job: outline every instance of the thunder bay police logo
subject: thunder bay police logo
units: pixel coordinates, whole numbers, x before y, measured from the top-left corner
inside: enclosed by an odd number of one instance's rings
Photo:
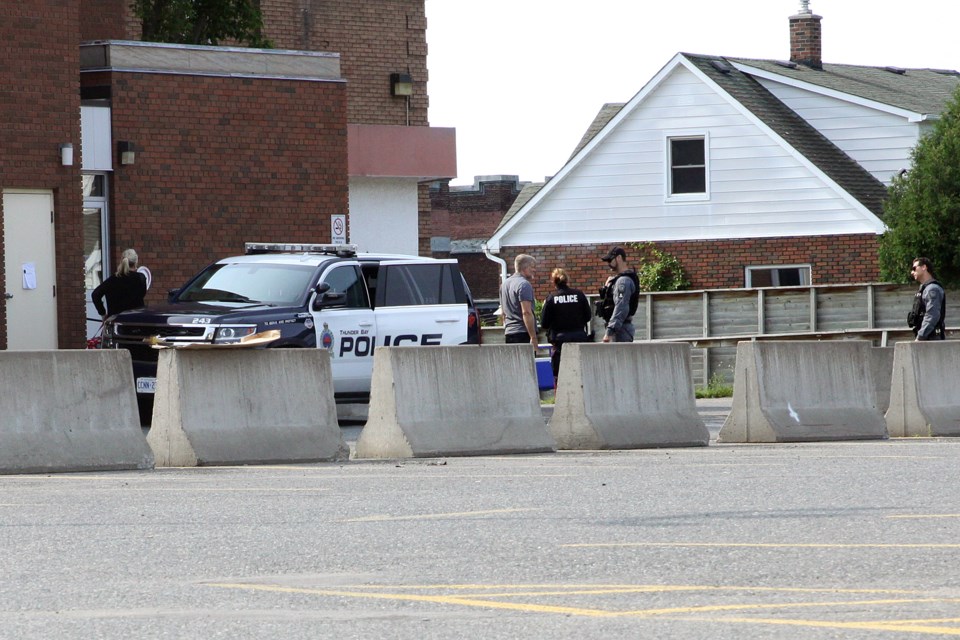
[[[333,348],[334,338],[333,334],[329,328],[328,323],[324,322],[323,325],[323,330],[321,333],[321,347],[328,350],[333,355]]]

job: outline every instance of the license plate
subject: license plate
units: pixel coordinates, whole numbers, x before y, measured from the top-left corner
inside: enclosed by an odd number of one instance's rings
[[[148,393],[152,394],[155,393],[156,381],[156,377],[141,377],[136,379],[136,389],[137,393]]]

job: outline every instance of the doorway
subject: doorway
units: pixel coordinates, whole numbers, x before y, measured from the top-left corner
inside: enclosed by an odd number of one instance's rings
[[[82,185],[84,197],[82,223],[84,267],[84,277],[86,308],[86,336],[88,340],[101,332],[102,321],[92,302],[91,293],[106,278],[110,276],[110,267],[108,258],[110,251],[108,233],[106,174],[83,174]]]
[[[55,252],[53,214],[53,195],[51,191],[17,190],[3,190],[3,204],[5,279],[4,299],[6,311],[7,350],[44,350],[58,348]]]

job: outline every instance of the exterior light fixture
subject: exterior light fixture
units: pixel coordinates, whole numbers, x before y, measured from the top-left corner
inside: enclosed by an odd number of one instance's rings
[[[72,166],[74,163],[73,147],[72,143],[61,143],[59,147],[61,163],[64,166]]]
[[[134,145],[132,142],[124,141],[120,141],[118,144],[118,151],[121,165],[134,165],[136,158],[136,150]]]
[[[393,73],[390,75],[391,87],[391,95],[396,96],[411,96],[413,93],[413,83],[412,78],[409,74],[397,73]]]

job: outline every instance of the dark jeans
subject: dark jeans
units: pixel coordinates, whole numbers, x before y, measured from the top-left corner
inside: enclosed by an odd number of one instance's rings
[[[530,344],[531,342],[530,337],[528,333],[524,332],[525,333],[515,333],[505,334],[504,338],[506,344]]]

